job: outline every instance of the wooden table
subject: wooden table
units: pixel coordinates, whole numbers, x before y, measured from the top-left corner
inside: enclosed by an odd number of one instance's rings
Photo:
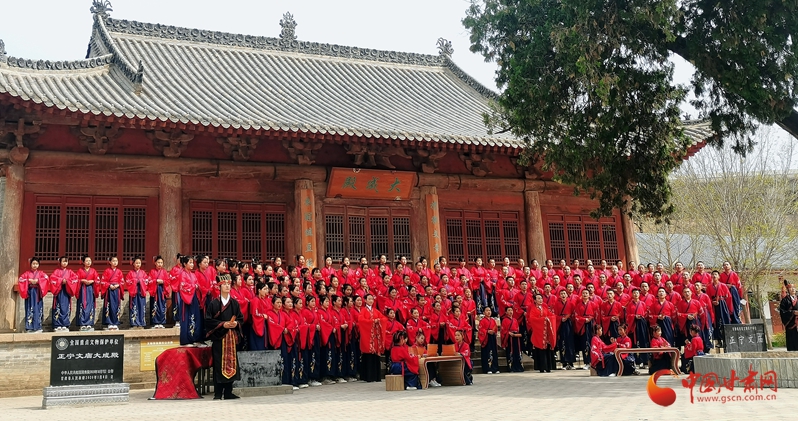
[[[440,380],[441,385],[446,386],[465,386],[464,369],[464,360],[462,356],[433,356],[419,359],[419,378],[423,389],[427,389],[429,385],[429,377],[427,365],[431,363],[438,363],[437,373]]]
[[[617,376],[622,376],[624,366],[621,354],[658,353],[668,353],[672,355],[671,362],[672,360],[672,369],[676,375],[681,374],[679,369],[680,353],[677,348],[669,347],[663,348],[630,348],[616,349],[614,352],[615,357],[618,362],[619,368]]]

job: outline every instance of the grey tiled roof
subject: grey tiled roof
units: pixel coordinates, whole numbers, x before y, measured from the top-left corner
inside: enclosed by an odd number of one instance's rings
[[[437,56],[364,49],[286,39],[241,35],[113,19],[103,12],[95,14],[88,59],[68,62],[33,61],[5,56],[0,45],[0,91],[25,100],[75,112],[228,128],[284,130],[507,147],[519,147],[521,142],[508,133],[488,135],[482,117],[494,93],[474,80],[453,63],[447,52]],[[705,123],[688,124],[688,134],[698,142],[710,134]]]

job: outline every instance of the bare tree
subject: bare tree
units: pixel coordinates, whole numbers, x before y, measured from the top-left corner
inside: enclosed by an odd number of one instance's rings
[[[797,207],[796,174],[791,171],[795,149],[794,142],[780,142],[774,138],[772,129],[764,128],[758,133],[757,146],[743,158],[728,148],[719,149],[707,148],[682,165],[673,177],[674,192],[677,197],[682,229],[708,236],[709,247],[717,252],[722,259],[728,260],[739,274],[745,288],[753,290],[755,300],[750,304],[760,308],[765,293],[777,285],[768,285],[766,280],[772,271],[795,260],[798,250],[791,246],[798,238],[798,228],[794,223]]]

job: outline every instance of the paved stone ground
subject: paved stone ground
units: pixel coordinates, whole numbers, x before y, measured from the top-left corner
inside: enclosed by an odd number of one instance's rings
[[[105,419],[175,420],[182,419],[220,419],[257,420],[278,417],[316,420],[357,419],[396,420],[416,418],[471,420],[477,419],[526,420],[530,419],[628,420],[673,420],[778,419],[794,410],[798,389],[781,389],[776,392],[776,400],[750,402],[706,403],[690,403],[689,392],[678,379],[663,377],[658,382],[658,386],[675,388],[678,400],[670,407],[660,407],[650,400],[645,389],[648,376],[613,378],[588,377],[587,371],[556,371],[549,374],[530,373],[504,373],[496,375],[475,375],[475,385],[464,387],[444,387],[419,391],[385,392],[384,384],[348,383],[299,390],[290,395],[244,398],[234,401],[214,401],[208,396],[201,400],[183,401],[148,401],[152,390],[131,391],[130,403],[98,407],[82,407],[41,410],[41,397],[6,398],[0,400],[0,419],[15,420],[89,419],[99,417]],[[723,391],[723,396],[744,396],[740,387],[733,392]]]

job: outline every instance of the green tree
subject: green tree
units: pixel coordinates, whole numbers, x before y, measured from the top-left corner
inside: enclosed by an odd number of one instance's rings
[[[794,43],[798,27],[798,2],[790,0],[766,0],[746,2],[731,0],[481,0],[473,0],[463,22],[471,35],[471,50],[498,64],[496,80],[501,90],[491,114],[485,117],[491,131],[509,131],[526,142],[524,158],[543,161],[559,181],[581,187],[600,201],[596,214],[607,215],[617,207],[661,220],[673,211],[668,174],[678,166],[690,145],[681,123],[679,106],[691,91],[696,97],[691,102],[703,118],[709,119],[717,135],[707,143],[719,147],[729,138],[735,151],[742,154],[753,147],[752,135],[758,123],[776,123],[798,138],[798,114],[795,110],[798,67],[798,44]],[[696,67],[690,86],[679,86],[673,81],[674,66],[670,55],[678,55]]]

